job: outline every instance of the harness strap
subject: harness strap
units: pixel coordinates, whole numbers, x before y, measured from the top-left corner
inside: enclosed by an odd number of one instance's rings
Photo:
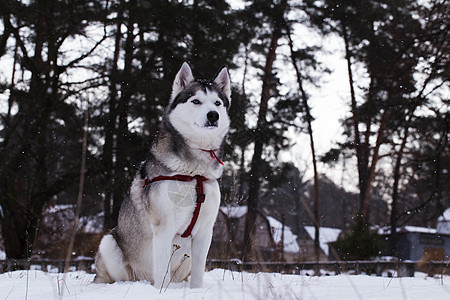
[[[215,152],[218,149],[213,149],[209,150],[205,149],[199,149],[202,151],[210,153],[210,155],[212,159],[216,159],[219,163],[219,164],[224,165],[224,164],[221,159],[217,156]]]
[[[196,191],[197,197],[196,204],[191,221],[184,233],[180,236],[185,238],[191,235],[192,230],[195,225],[199,215],[201,204],[205,201],[205,197],[203,185],[203,182],[208,180],[206,177],[198,175],[193,176],[185,175],[174,175],[172,176],[158,176],[152,179],[146,178],[144,184],[143,188],[147,187],[151,183],[158,181],[167,180],[189,182],[195,179],[196,181]]]

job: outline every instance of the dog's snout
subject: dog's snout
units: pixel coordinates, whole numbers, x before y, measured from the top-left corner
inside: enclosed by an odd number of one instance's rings
[[[207,114],[207,118],[210,123],[214,123],[218,121],[219,117],[219,113],[216,111],[209,111]]]

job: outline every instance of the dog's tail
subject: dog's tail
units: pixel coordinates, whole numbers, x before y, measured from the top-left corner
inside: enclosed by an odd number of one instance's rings
[[[95,262],[96,268],[96,276],[94,280],[95,283],[112,283],[116,281],[126,281],[130,280],[129,273],[127,269],[127,265],[124,261],[123,254],[116,241],[112,235],[108,234],[103,237],[98,250]]]

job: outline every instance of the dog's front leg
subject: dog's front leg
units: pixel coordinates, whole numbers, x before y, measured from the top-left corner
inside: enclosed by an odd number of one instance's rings
[[[168,285],[170,281],[170,263],[171,255],[173,254],[172,243],[173,236],[172,232],[163,232],[155,236],[153,243],[153,274],[154,286],[159,289],[163,287]]]
[[[203,285],[203,279],[205,270],[206,260],[212,238],[212,229],[201,232],[198,232],[196,236],[192,240],[192,252],[191,267],[191,277],[190,288],[201,288]]]

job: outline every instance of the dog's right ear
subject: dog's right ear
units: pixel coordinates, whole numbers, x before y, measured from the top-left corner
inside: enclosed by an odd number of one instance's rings
[[[172,87],[172,91],[170,101],[171,103],[179,93],[186,88],[187,85],[195,80],[190,67],[186,61],[182,65],[175,78]]]

